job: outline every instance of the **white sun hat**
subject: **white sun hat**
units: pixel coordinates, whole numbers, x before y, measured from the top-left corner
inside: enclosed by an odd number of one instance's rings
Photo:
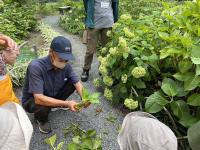
[[[17,149],[22,150],[29,150],[29,146],[33,130],[33,129],[32,125],[28,117],[23,109],[19,104],[11,102],[9,102],[1,106],[0,107],[0,117],[1,115],[0,124],[0,149],[3,150],[13,150]]]
[[[127,115],[126,116],[123,121],[122,128],[118,136],[118,143],[120,147],[121,150],[177,150],[177,139],[176,137],[169,127],[164,124],[158,120],[152,115],[145,112],[132,112]]]

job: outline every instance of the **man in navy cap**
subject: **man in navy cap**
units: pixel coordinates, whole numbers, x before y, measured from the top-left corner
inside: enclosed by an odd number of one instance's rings
[[[62,36],[58,36],[53,39],[50,48],[48,56],[34,60],[30,63],[27,69],[25,80],[25,84],[23,88],[22,104],[25,110],[30,113],[34,113],[34,116],[39,125],[39,130],[43,133],[47,133],[51,132],[51,128],[48,119],[48,115],[51,109],[57,107],[68,108],[72,111],[76,111],[75,107],[78,103],[73,100],[65,100],[76,90],[81,97],[82,85],[77,76],[74,72],[71,65],[67,62],[74,59],[72,52],[72,48],[71,44],[69,40]]]

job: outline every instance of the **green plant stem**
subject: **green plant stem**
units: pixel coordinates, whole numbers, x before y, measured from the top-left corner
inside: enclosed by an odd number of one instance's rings
[[[181,135],[178,130],[178,129],[174,120],[170,113],[166,107],[164,107],[164,111],[166,112],[169,117],[169,118],[171,121],[175,131],[178,136],[181,137]]]
[[[134,87],[131,87],[131,89],[138,98],[139,96],[137,92]],[[140,109],[142,112],[143,109],[141,103],[139,102]]]
[[[187,136],[183,136],[181,137],[177,137],[177,140],[187,140],[189,138]]]
[[[19,49],[26,45],[28,42],[29,41],[25,41],[17,47],[19,48]]]

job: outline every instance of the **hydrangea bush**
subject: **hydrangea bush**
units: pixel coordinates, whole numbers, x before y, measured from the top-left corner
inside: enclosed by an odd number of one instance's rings
[[[152,113],[156,113],[165,118],[166,114],[168,119],[171,119],[169,124],[173,128],[177,136],[189,135],[189,141],[191,146],[199,144],[190,142],[194,142],[195,128],[200,126],[199,112],[200,104],[200,96],[199,92],[200,80],[200,55],[199,51],[200,47],[200,0],[195,1],[187,1],[178,5],[174,5],[173,3],[163,3],[163,11],[154,11],[147,15],[140,13],[137,18],[127,14],[122,15],[117,23],[114,24],[112,31],[107,33],[111,40],[105,47],[101,49],[98,59],[100,63],[99,71],[101,72],[103,82],[101,82],[101,86],[105,89],[104,95],[108,100],[112,100],[113,103],[121,102],[127,107],[132,110],[137,108],[139,104],[140,109]],[[190,128],[189,129],[187,134],[186,128]]]

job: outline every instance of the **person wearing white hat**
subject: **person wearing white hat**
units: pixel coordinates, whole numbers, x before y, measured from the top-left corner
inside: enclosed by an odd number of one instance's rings
[[[117,140],[121,150],[177,150],[177,139],[176,137],[169,127],[164,124],[155,118],[155,117],[148,113],[144,112],[132,112],[128,114],[127,114],[123,121],[122,128],[118,136]]]
[[[0,150],[29,150],[29,146],[33,130],[32,124],[31,123],[28,117],[23,109],[19,104],[12,102],[8,102],[0,106],[0,117],[1,115],[0,124]]]

